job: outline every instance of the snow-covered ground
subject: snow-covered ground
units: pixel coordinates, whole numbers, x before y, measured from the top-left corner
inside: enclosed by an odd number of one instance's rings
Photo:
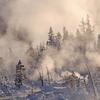
[[[73,88],[66,86],[68,85],[63,85],[63,82],[62,81],[58,81],[55,83],[53,83],[49,85],[47,85],[40,89],[42,90],[40,91],[39,92],[28,95],[27,98],[29,100],[94,100],[94,98],[93,93],[88,91],[85,87],[81,87]]]
[[[73,86],[70,81],[70,83],[69,83],[65,80],[64,79],[60,79],[60,80],[51,81],[50,84],[45,79],[44,84],[44,86],[41,86],[41,81],[39,80],[35,81],[31,80],[29,82],[29,80],[23,84],[23,86],[19,89],[16,88],[14,84],[14,82],[8,83],[6,85],[2,84],[0,84],[0,100],[97,100],[94,97],[94,93],[93,89],[90,78],[88,81],[88,84],[84,84],[77,86],[79,85],[75,85]],[[100,91],[100,87],[98,84],[97,88],[98,92],[97,90],[98,96],[98,100],[100,100],[99,97]]]

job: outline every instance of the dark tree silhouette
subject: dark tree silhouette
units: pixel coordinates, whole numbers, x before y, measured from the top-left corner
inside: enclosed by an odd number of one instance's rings
[[[24,65],[23,66],[20,60],[19,60],[18,64],[16,66],[16,72],[15,83],[16,87],[20,88],[23,82],[24,76],[23,70],[24,71],[25,70]]]

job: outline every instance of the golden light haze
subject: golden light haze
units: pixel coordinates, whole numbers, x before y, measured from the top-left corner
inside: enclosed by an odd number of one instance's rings
[[[62,27],[65,26],[71,31],[75,30],[78,26],[80,22],[82,17],[86,18],[87,14],[90,16],[91,20],[94,24],[95,25],[97,25],[97,31],[99,28],[99,22],[100,22],[99,18],[100,14],[99,9],[100,9],[99,4],[100,6],[100,1],[98,0],[15,0],[11,2],[10,5],[11,14],[10,19],[8,22],[9,23],[9,27],[19,28],[21,27],[25,27],[30,33],[30,37],[37,43],[46,39],[47,39],[47,33],[50,26],[52,26],[55,31],[55,32],[60,31],[60,32],[62,31]]]

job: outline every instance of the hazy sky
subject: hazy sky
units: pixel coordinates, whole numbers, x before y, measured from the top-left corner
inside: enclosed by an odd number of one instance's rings
[[[6,15],[8,14],[9,15],[8,18],[9,18],[8,22],[9,28],[13,27],[19,29],[17,28],[25,27],[30,32],[30,36],[33,40],[38,42],[39,41],[44,41],[47,37],[47,35],[46,35],[50,26],[51,26],[54,28],[55,32],[59,31],[61,32],[62,27],[65,26],[70,30],[68,31],[72,30],[72,31],[76,29],[74,28],[77,28],[82,17],[84,17],[84,19],[87,15],[87,13],[90,17],[93,23],[97,25],[97,29],[98,29],[100,21],[99,16],[100,18],[100,2],[99,0],[4,0],[0,0],[1,7],[3,10],[3,14]],[[5,3],[3,2],[5,1]],[[7,13],[4,13],[5,12]],[[7,19],[7,16],[6,17]]]

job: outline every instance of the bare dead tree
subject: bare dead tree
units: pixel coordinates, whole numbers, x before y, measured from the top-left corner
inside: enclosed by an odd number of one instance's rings
[[[87,60],[88,60],[86,56],[84,58],[86,67],[87,67],[88,72],[90,79],[92,83],[93,90],[94,94],[94,100],[98,100],[98,95],[97,88],[96,88],[94,80],[91,72],[88,65]]]
[[[39,77],[40,82],[41,80],[41,85],[44,86],[44,81],[43,74],[43,70],[41,73],[38,69]]]
[[[49,85],[50,83],[50,75],[47,65],[46,67],[48,79]]]

